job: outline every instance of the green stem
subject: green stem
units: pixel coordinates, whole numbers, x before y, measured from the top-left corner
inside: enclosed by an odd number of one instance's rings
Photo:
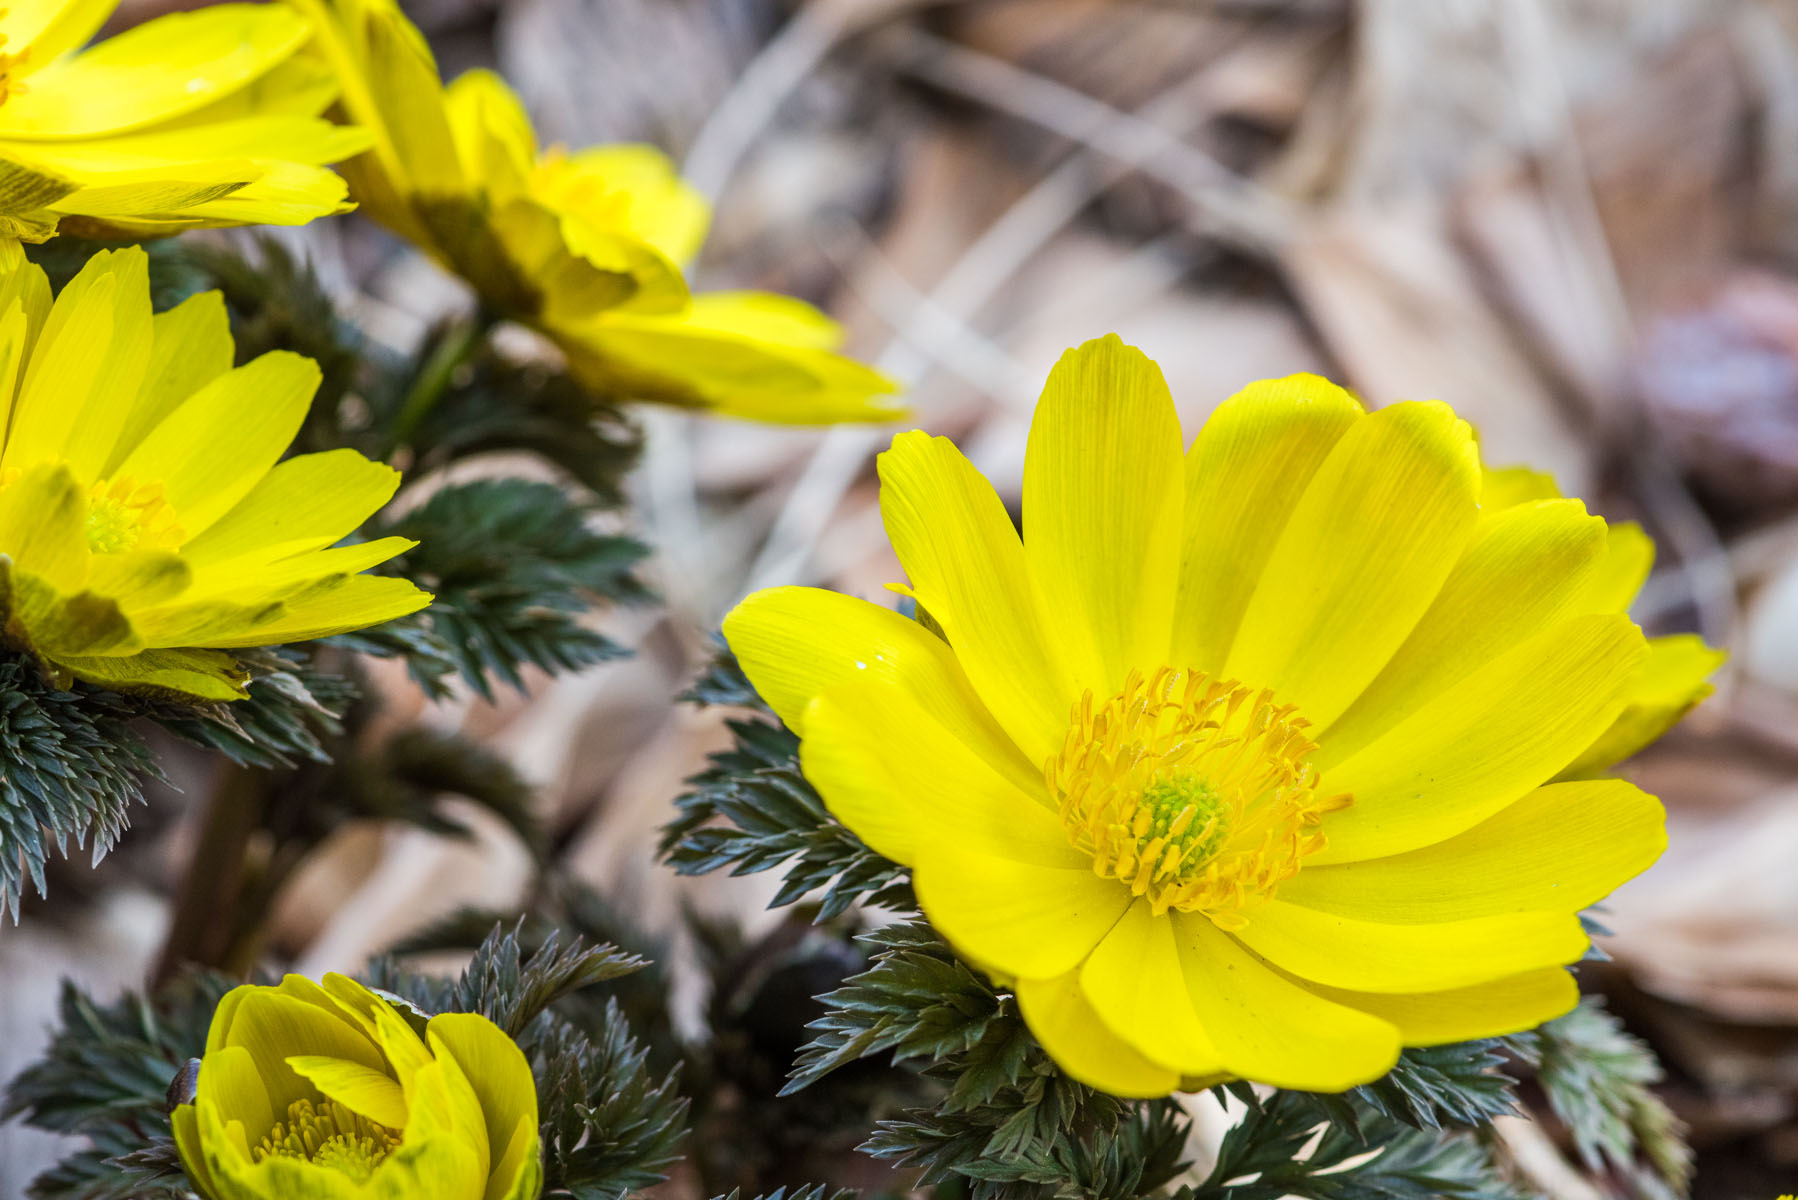
[[[484,308],[473,317],[450,330],[425,362],[403,402],[390,433],[388,459],[401,447],[408,445],[425,419],[438,404],[449,387],[456,372],[472,355],[496,323]]]

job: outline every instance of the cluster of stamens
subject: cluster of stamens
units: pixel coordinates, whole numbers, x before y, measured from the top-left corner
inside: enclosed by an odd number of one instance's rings
[[[1088,691],[1074,707],[1062,750],[1045,763],[1045,778],[1073,846],[1092,855],[1095,874],[1121,881],[1159,915],[1171,909],[1203,913],[1224,929],[1242,928],[1247,922],[1240,910],[1298,872],[1302,858],[1323,847],[1322,818],[1351,802],[1348,795],[1319,795],[1317,772],[1307,759],[1315,748],[1293,706],[1275,704],[1271,691],[1256,692],[1233,681],[1211,681],[1204,673],[1163,667],[1148,677],[1133,671],[1119,694],[1099,704]]]
[[[181,544],[185,536],[161,483],[140,483],[127,477],[95,483],[89,490],[86,531],[90,549],[99,554],[121,553],[138,548],[170,548]]]
[[[252,1161],[259,1162],[269,1158],[295,1158],[340,1171],[358,1183],[366,1182],[380,1163],[401,1143],[401,1133],[359,1115],[338,1102],[325,1100],[316,1105],[311,1100],[301,1100],[289,1105],[285,1122],[277,1122],[252,1151]]]

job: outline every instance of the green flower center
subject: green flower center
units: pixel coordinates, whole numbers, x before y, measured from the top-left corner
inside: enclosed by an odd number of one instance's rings
[[[1163,857],[1174,864],[1201,862],[1211,857],[1226,839],[1225,804],[1208,779],[1193,775],[1177,775],[1149,783],[1139,794],[1131,832],[1137,844],[1158,843],[1163,849]]]
[[[341,1172],[359,1184],[368,1181],[376,1168],[402,1141],[402,1133],[358,1115],[342,1104],[327,1100],[315,1106],[311,1100],[300,1100],[289,1106],[286,1122],[278,1122],[251,1152],[255,1163],[271,1158],[301,1159]]]

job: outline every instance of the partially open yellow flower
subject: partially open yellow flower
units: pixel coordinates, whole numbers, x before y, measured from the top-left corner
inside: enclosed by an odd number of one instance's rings
[[[193,227],[245,224],[298,224],[347,208],[343,180],[324,167],[367,147],[367,135],[320,118],[337,91],[328,71],[298,53],[309,36],[305,21],[283,6],[231,3],[157,18],[86,50],[80,50],[117,7],[117,0],[16,0],[0,9],[0,235],[43,241],[61,226],[90,234],[137,237],[162,235]]]
[[[995,492],[948,440],[903,433],[880,461],[884,521],[917,600],[946,635],[864,601],[803,587],[755,593],[726,619],[725,635],[758,690],[802,740],[802,767],[834,813],[876,851],[910,867],[923,912],[962,954],[1014,988],[1029,1028],[1070,1075],[1118,1095],[1147,1096],[1231,1075],[1306,1090],[1342,1090],[1387,1072],[1401,1049],[1521,1030],[1570,1009],[1577,996],[1567,965],[1588,947],[1577,913],[1655,860],[1665,843],[1658,802],[1616,779],[1554,782],[1602,746],[1616,754],[1697,698],[1715,657],[1685,641],[1650,646],[1623,611],[1646,570],[1646,539],[1633,526],[1609,527],[1574,500],[1523,497],[1515,476],[1484,477],[1471,430],[1442,403],[1401,403],[1369,414],[1345,391],[1310,375],[1253,385],[1218,407],[1186,453],[1168,388],[1152,362],[1111,336],[1068,353],[1049,378],[1028,439],[1021,540]]]
[[[343,80],[342,109],[375,137],[373,149],[343,168],[362,211],[418,246],[467,281],[494,313],[534,325],[564,349],[575,374],[596,390],[771,422],[802,423],[890,419],[900,414],[889,378],[834,352],[844,335],[834,322],[801,301],[762,293],[689,294],[680,267],[697,253],[710,220],[707,206],[658,150],[636,145],[540,151],[530,120],[512,91],[492,72],[470,71],[445,88],[423,37],[391,0],[291,0],[316,24],[318,51]]]
[[[291,974],[278,986],[241,986],[223,996],[213,1018],[193,1100],[174,1109],[172,1123],[178,1153],[193,1185],[209,1200],[537,1200],[542,1178],[537,1099],[530,1067],[518,1045],[480,1014],[445,1013],[426,1019],[344,976],[326,975],[321,985]]]
[[[0,245],[0,627],[3,642],[33,654],[57,675],[126,690],[176,693],[212,700],[242,698],[244,678],[228,650],[307,640],[372,625],[420,609],[431,599],[406,580],[358,574],[415,544],[399,537],[329,549],[384,504],[398,485],[397,472],[347,449],[280,460],[305,417],[321,375],[313,361],[276,351],[233,369],[233,343],[220,294],[205,292],[166,312],[152,315],[146,254],[135,248],[96,254],[52,303],[47,278],[12,245]]]

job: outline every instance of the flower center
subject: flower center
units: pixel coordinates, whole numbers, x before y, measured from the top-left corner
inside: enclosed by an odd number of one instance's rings
[[[90,549],[96,554],[116,554],[140,548],[170,548],[180,545],[186,538],[168,501],[162,483],[140,483],[126,477],[95,483],[89,490],[86,531]]]
[[[402,1133],[362,1117],[338,1102],[326,1100],[315,1106],[311,1100],[301,1100],[289,1105],[286,1122],[278,1122],[252,1151],[252,1162],[273,1158],[303,1159],[341,1172],[359,1184],[367,1181],[387,1155],[401,1143]]]
[[[1296,874],[1304,857],[1323,847],[1322,817],[1349,804],[1349,795],[1319,795],[1317,770],[1307,760],[1314,747],[1294,706],[1275,704],[1272,692],[1209,679],[1204,673],[1163,667],[1147,678],[1133,671],[1120,694],[1097,705],[1090,691],[1074,706],[1063,749],[1045,763],[1045,778],[1073,846],[1092,855],[1095,874],[1116,879],[1150,902],[1156,916],[1170,909],[1202,913],[1223,929],[1239,929],[1248,923],[1240,910],[1271,895],[1280,882]]]

